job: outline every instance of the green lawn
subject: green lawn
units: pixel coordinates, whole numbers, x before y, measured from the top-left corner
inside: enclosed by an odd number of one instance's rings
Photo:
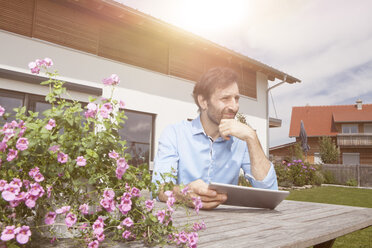
[[[348,188],[328,186],[326,187],[316,187],[311,189],[301,190],[292,190],[290,196],[286,199],[291,200],[325,203],[343,205],[353,206],[364,207],[372,208],[372,189],[368,189]],[[365,229],[337,238],[333,248],[372,248],[372,227],[370,227]]]

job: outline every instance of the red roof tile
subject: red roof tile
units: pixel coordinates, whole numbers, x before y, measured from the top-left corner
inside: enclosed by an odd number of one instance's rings
[[[338,133],[335,128],[335,122],[372,122],[372,104],[363,104],[361,110],[357,109],[355,104],[353,105],[341,105],[319,106],[313,106],[293,107],[292,112],[290,128],[289,135],[291,137],[299,137],[301,119],[304,123],[304,126],[308,137],[315,136],[334,136]]]

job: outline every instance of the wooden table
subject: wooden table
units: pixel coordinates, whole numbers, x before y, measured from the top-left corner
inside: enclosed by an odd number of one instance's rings
[[[198,232],[199,236],[198,247],[222,248],[233,247],[257,247],[262,248],[271,247],[304,247],[315,246],[316,248],[331,247],[336,238],[367,227],[372,226],[372,208],[365,208],[326,204],[292,201],[283,201],[275,210],[237,207],[222,205],[215,209],[208,211],[200,211],[198,215],[190,208],[190,215],[186,215],[184,209],[175,211],[173,218],[176,225],[180,225],[188,223],[192,224],[196,221],[205,221],[207,228]],[[42,247],[47,248],[51,247],[66,248],[77,247],[71,240],[62,240],[57,244],[51,244],[47,241],[37,243],[35,247]],[[138,248],[143,247],[142,242],[132,242],[128,243],[116,242],[109,242],[99,247],[107,247],[114,248],[125,247]],[[165,207],[165,203],[157,203],[157,207]],[[367,242],[371,242],[368,247],[372,247],[372,236]]]
[[[197,220],[202,220],[206,223],[207,229],[199,232],[199,238],[198,247],[211,247],[215,248],[222,247],[305,247],[313,246],[318,247],[331,247],[336,238],[367,227],[372,226],[372,208],[364,208],[336,205],[315,203],[292,201],[283,201],[275,210],[235,207],[223,205],[211,211],[200,211],[198,216],[193,215],[191,218],[182,218],[183,213],[177,213],[173,220],[178,220],[180,224]],[[372,238],[365,242],[371,242],[370,246],[372,247]]]

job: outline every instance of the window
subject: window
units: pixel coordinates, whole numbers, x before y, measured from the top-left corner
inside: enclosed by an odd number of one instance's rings
[[[358,133],[358,125],[356,124],[342,124],[342,133]]]
[[[132,158],[129,164],[136,166],[142,163],[146,163],[149,164],[149,161],[153,160],[153,134],[155,115],[147,113],[128,110],[125,110],[125,115],[129,118],[125,122],[124,127],[118,131],[121,137],[121,138],[126,140],[128,149],[125,151],[131,154]]]
[[[343,153],[342,156],[343,164],[346,165],[355,165],[360,164],[360,154],[358,153]]]
[[[364,124],[364,133],[372,133],[372,124]]]
[[[155,115],[136,111],[125,110],[125,114],[129,118],[125,120],[124,127],[118,131],[121,138],[127,140],[127,148],[126,152],[131,154],[132,160],[128,162],[135,166],[142,163],[149,163],[153,158],[154,127]],[[23,93],[0,89],[0,105],[5,108],[6,112],[11,114],[12,116],[16,115],[13,109],[22,106],[27,106],[27,110],[30,110],[34,112],[39,112],[39,117],[43,117],[42,112],[50,108],[50,104],[46,102],[44,96]],[[14,117],[8,119],[7,122],[14,120]],[[86,103],[82,103],[83,107]],[[0,124],[4,124],[4,120]]]
[[[314,164],[322,164],[322,159],[321,161],[320,153],[314,153]]]

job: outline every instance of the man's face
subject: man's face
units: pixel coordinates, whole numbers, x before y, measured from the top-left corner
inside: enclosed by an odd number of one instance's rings
[[[224,88],[217,88],[214,92],[210,97],[210,98],[207,102],[207,106],[206,113],[208,117],[211,121],[217,125],[219,125],[222,119],[233,119],[238,111],[239,107],[239,91],[237,83],[234,83]]]

